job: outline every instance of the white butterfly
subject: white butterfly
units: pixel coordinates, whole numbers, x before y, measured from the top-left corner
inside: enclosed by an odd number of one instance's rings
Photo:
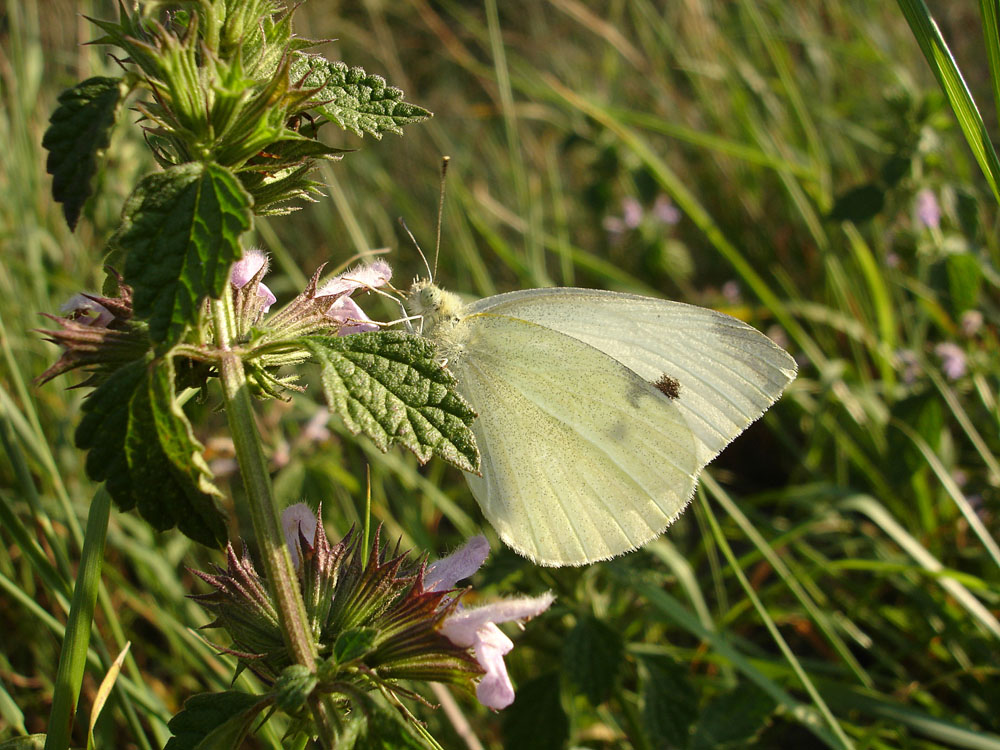
[[[701,469],[778,398],[795,376],[797,366],[791,356],[754,328],[719,312],[680,303],[620,293],[572,288],[534,289],[492,296],[468,305],[430,282],[418,281],[408,294],[410,311],[424,319],[422,333],[437,345],[463,394],[479,414],[472,427],[482,455],[481,476],[465,475],[488,520],[511,548],[543,566],[582,565],[633,550],[661,534],[690,502]]]

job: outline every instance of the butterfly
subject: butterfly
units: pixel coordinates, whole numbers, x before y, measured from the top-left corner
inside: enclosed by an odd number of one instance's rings
[[[472,427],[481,453],[481,475],[465,474],[469,485],[485,515],[507,545],[540,565],[583,565],[634,550],[661,534],[689,504],[701,470],[777,400],[796,374],[795,360],[758,330],[726,314],[688,304],[614,292],[573,288],[530,289],[493,296],[468,304],[429,281],[416,281],[407,297],[408,312],[423,319],[421,334],[432,341],[458,382],[458,389],[479,414]]]

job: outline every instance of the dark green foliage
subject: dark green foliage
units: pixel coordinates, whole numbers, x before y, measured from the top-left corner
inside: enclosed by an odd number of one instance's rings
[[[275,701],[278,708],[289,713],[297,712],[304,707],[312,691],[318,683],[318,678],[315,672],[300,664],[293,664],[284,669],[275,683],[274,687]]]
[[[199,304],[207,297],[219,297],[227,285],[230,266],[243,255],[238,238],[252,226],[251,199],[232,172],[220,165],[208,163],[189,163],[149,176],[142,180],[126,203],[122,224],[111,243],[125,255],[125,281],[134,289],[134,308],[136,316],[148,320],[152,339],[176,341],[197,316]]]
[[[218,693],[206,693],[195,695],[186,701],[182,710],[167,723],[173,736],[166,745],[164,750],[234,750],[240,747],[256,717],[269,705],[270,700],[235,690]]]
[[[857,223],[868,221],[881,212],[885,204],[885,189],[877,184],[870,183],[852,188],[838,196],[834,205],[829,214],[829,219],[837,221],[851,221]]]
[[[87,474],[96,481],[106,480],[108,490],[120,510],[127,511],[137,506],[140,513],[155,529],[164,530],[177,526],[185,535],[205,545],[219,547],[226,539],[225,521],[212,496],[219,493],[211,483],[211,475],[201,456],[202,447],[194,437],[189,423],[174,399],[172,367],[163,362],[151,363],[142,359],[119,369],[91,394],[84,405],[84,416],[76,432],[76,446],[88,451]]]
[[[751,742],[766,726],[775,708],[775,700],[751,683],[744,682],[734,690],[711,699],[702,711],[690,745],[691,750],[734,750],[747,747]]]
[[[111,130],[116,120],[124,92],[124,84],[121,78],[91,77],[59,95],[59,105],[51,117],[49,127],[42,140],[42,146],[49,151],[46,166],[48,173],[53,176],[52,191],[53,198],[62,204],[64,216],[70,228],[75,228],[83,206],[92,191],[92,180],[97,171],[97,160],[109,143]]]
[[[564,673],[580,692],[584,694],[594,707],[608,699],[617,685],[624,663],[624,645],[619,632],[595,617],[589,615],[580,618],[574,628],[569,632],[564,643],[562,656]]]
[[[688,677],[686,668],[667,657],[646,655],[640,659],[640,690],[643,727],[655,748],[687,748],[690,738],[690,729],[697,715],[698,705],[698,696]]]
[[[547,673],[518,687],[514,703],[502,712],[503,744],[505,750],[558,750],[564,746],[569,737],[569,720],[562,706],[559,685],[559,674]]]
[[[426,339],[398,331],[382,331],[338,337],[310,336],[299,341],[321,365],[323,389],[328,403],[353,433],[365,433],[383,452],[394,443],[401,443],[425,463],[434,454],[465,471],[478,472],[479,454],[470,426],[476,414],[456,390],[454,378],[437,362],[434,348]]]
[[[345,630],[339,634],[333,646],[333,658],[339,664],[344,664],[362,657],[371,650],[375,642],[377,632],[372,628],[361,627]]]

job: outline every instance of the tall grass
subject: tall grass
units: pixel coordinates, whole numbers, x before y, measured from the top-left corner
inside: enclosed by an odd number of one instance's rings
[[[402,286],[423,264],[395,221],[402,215],[427,252],[434,245],[438,158],[451,156],[438,280],[452,289],[478,295],[551,284],[610,288],[675,298],[725,310],[764,330],[798,356],[801,374],[782,401],[713,463],[692,508],[660,539],[638,553],[580,570],[537,569],[498,545],[476,588],[488,593],[556,591],[559,605],[520,638],[510,663],[522,700],[498,716],[457,695],[457,706],[485,747],[525,747],[535,722],[566,711],[573,747],[671,747],[670,730],[690,719],[689,747],[756,742],[763,747],[1000,748],[998,488],[998,255],[996,202],[899,6],[878,3],[656,2],[366,2],[343,7],[309,3],[297,17],[301,35],[329,39],[327,54],[381,73],[437,115],[402,138],[374,142],[330,131],[330,139],[359,150],[321,174],[331,199],[257,230],[282,271],[271,288],[288,298],[317,264],[387,247]],[[0,121],[0,235],[3,243],[0,435],[7,460],[0,463],[0,739],[44,730],[92,486],[70,441],[83,393],[29,384],[54,355],[31,329],[80,287],[96,288],[102,241],[114,227],[124,191],[149,164],[123,127],[101,178],[102,192],[72,236],[49,199],[40,140],[55,96],[74,77],[107,69],[97,50],[66,45],[91,33],[69,14],[11,0],[6,4]],[[127,640],[133,643],[113,700],[97,725],[98,747],[160,747],[168,734],[163,723],[191,693],[227,686],[234,666],[192,630],[208,619],[185,595],[201,592],[184,567],[203,567],[212,556],[176,534],[155,534],[134,516],[114,513],[111,523],[76,737],[81,745],[98,684]],[[435,462],[423,468],[398,451],[383,455],[334,424],[325,438],[308,424],[318,407],[299,401],[273,407],[265,417],[279,496],[323,504],[331,534],[345,532],[364,508],[366,465],[371,467],[372,512],[403,545],[445,553],[483,524],[460,475]],[[578,684],[580,650],[595,619],[622,637],[623,660],[583,664],[610,684],[596,706]],[[206,408],[200,427],[221,473],[231,456],[217,417]],[[466,746],[444,710],[421,712],[445,747]],[[920,222],[917,196],[929,189],[942,210],[939,225]],[[961,354],[967,369],[955,378],[942,370],[942,358]],[[280,727],[268,725],[256,742],[280,748]],[[628,227],[621,217],[636,200],[643,209],[639,225]],[[114,11],[96,0],[83,10],[103,16]],[[665,221],[667,201],[680,212],[679,222]]]

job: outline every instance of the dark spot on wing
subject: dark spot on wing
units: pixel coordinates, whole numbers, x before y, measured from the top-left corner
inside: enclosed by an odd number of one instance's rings
[[[664,373],[653,384],[659,391],[672,400],[678,398],[680,394],[680,384],[678,380]]]

